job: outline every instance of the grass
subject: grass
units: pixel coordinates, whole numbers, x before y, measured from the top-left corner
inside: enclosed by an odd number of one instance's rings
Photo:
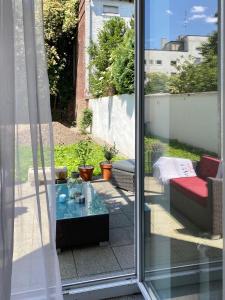
[[[16,161],[16,171],[15,178],[16,176],[16,181],[21,182],[25,182],[27,181],[28,169],[31,167],[33,167],[33,162],[32,151],[31,147],[27,146],[22,146],[20,145],[17,150]]]
[[[78,171],[79,161],[75,150],[77,146],[77,144],[71,144],[73,145],[69,145],[57,146],[55,148],[55,165],[56,167],[61,166],[67,166],[70,175],[71,170],[72,171]],[[92,173],[96,176],[101,174],[99,163],[105,160],[103,152],[103,146],[99,145],[96,143],[92,142],[92,153],[91,158],[87,161],[87,165],[93,165],[94,167],[94,173]],[[123,157],[118,155],[112,160],[115,161],[123,159],[125,158]]]
[[[29,168],[33,168],[33,155],[31,146],[24,145],[20,145],[17,149],[16,162],[16,170],[15,175],[17,183],[18,182],[26,182],[28,178],[28,170]],[[48,148],[45,148],[44,153],[44,162],[46,167],[50,167],[50,153]],[[37,158],[38,166],[41,167],[42,165],[40,151],[39,147],[38,149]]]
[[[186,144],[178,142],[177,140],[163,141],[158,138],[149,137],[145,137],[145,166],[146,172],[151,172],[151,148],[153,144],[158,143],[162,143],[165,148],[164,156],[187,158],[194,161],[199,160],[202,155],[206,154],[214,156],[218,156],[215,153],[209,152],[203,149],[196,148]],[[70,171],[77,171],[78,169],[79,161],[75,151],[77,144],[68,145],[55,146],[55,166],[67,166],[70,175]],[[20,146],[18,154],[19,160],[19,168],[18,168],[20,172],[16,174],[16,177],[20,179],[20,181],[25,182],[27,178],[28,169],[32,166],[33,161],[31,148],[27,146]],[[92,142],[92,148],[93,152],[90,159],[86,163],[95,166],[94,173],[95,176],[102,174],[99,165],[100,162],[105,160],[103,152],[103,146],[99,145],[96,143]],[[112,161],[120,160],[125,158],[121,156],[116,156]]]
[[[184,143],[181,143],[176,140],[171,140],[167,141],[159,139],[160,138],[150,137],[145,137],[145,166],[146,172],[151,172],[151,157],[150,159],[151,148],[153,144],[158,143],[162,144],[164,146],[165,150],[163,155],[165,156],[172,157],[176,157],[189,159],[193,161],[197,161],[200,160],[200,157],[205,154],[213,156],[217,156],[217,154],[212,152],[207,151],[203,149],[198,148],[188,145]]]

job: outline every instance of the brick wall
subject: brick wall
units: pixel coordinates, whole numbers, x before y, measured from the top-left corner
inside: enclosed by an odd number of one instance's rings
[[[81,113],[83,109],[87,107],[86,95],[85,86],[85,75],[86,71],[85,58],[85,50],[86,52],[85,43],[85,0],[80,0],[79,9],[79,20],[77,29],[76,50],[76,54],[75,52],[76,57],[75,76],[75,101],[76,105],[75,106],[75,116],[76,120],[79,120],[80,113]]]

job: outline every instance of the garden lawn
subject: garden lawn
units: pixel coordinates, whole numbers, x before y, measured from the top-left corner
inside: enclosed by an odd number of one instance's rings
[[[68,168],[69,176],[71,171],[78,171],[79,162],[79,158],[78,158],[75,150],[77,146],[77,144],[73,144],[71,145],[55,146],[55,166],[57,167],[61,166],[65,166]],[[103,152],[103,146],[101,146],[91,141],[92,145],[92,152],[91,157],[92,158],[87,161],[87,165],[93,165],[94,167],[94,173],[92,173],[96,176],[101,174],[101,170],[99,164],[100,162],[105,161],[104,155]],[[123,159],[125,158],[123,157],[118,155],[112,160],[115,161]]]
[[[199,161],[201,156],[205,154],[206,154],[217,157],[217,154],[212,152],[207,151],[203,149],[198,148],[182,143],[181,143],[176,140],[165,141],[158,139],[160,138],[149,137],[145,137],[145,171],[146,173],[150,173],[152,172],[151,167],[151,148],[153,144],[158,143],[159,143],[165,146],[164,156],[172,157],[176,157],[189,159],[193,161]]]
[[[200,160],[201,155],[207,154],[213,156],[217,156],[217,154],[198,148],[182,143],[181,143],[176,140],[171,140],[167,142],[161,140],[157,138],[147,137],[145,137],[145,150],[147,151],[151,149],[151,145],[157,143],[162,143],[165,147],[165,151],[164,155],[167,156],[172,157],[176,157],[189,159],[193,161]]]
[[[157,142],[162,143],[165,147],[165,156],[186,158],[195,161],[200,159],[203,154],[208,154],[213,156],[217,156],[216,154],[207,151],[203,149],[199,149],[179,142],[175,140],[171,140],[168,142],[161,141],[160,139],[149,137],[145,137],[145,166],[146,172],[151,172],[151,168],[150,155],[148,155],[151,151],[151,145]],[[77,144],[73,144],[71,145],[55,146],[55,166],[67,166],[70,175],[70,171],[78,171],[79,161],[75,151]],[[16,172],[16,177],[19,182],[25,182],[27,179],[28,170],[33,164],[32,151],[30,147],[26,146],[20,146],[18,154],[19,159],[17,162],[18,168],[20,172]],[[93,152],[91,156],[91,159],[87,161],[87,164],[93,165],[95,167],[94,171],[94,175],[100,175],[101,173],[99,163],[105,160],[103,152],[103,147],[93,142],[92,143],[92,148]],[[125,158],[121,156],[117,156],[112,160],[115,161],[120,160]],[[46,165],[47,166],[49,165],[47,160]]]

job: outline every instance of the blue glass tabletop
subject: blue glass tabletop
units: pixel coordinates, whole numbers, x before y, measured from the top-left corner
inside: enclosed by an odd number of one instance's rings
[[[84,217],[97,215],[108,214],[108,209],[107,209],[103,199],[101,198],[93,187],[91,183],[83,183],[83,194],[85,197],[85,203],[81,203],[69,197],[69,192],[67,184],[56,184],[56,219],[59,220],[67,219]]]

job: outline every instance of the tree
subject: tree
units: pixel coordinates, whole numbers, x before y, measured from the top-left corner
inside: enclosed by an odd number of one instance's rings
[[[124,36],[123,42],[112,52],[112,66],[111,70],[112,78],[113,85],[114,85],[118,94],[130,94],[134,93],[134,69],[135,65],[134,61],[135,53],[134,55],[135,47],[135,41],[134,24],[134,20],[132,19],[130,24],[130,28],[128,28]]]
[[[105,23],[102,29],[98,34],[98,40],[96,43],[92,42],[88,50],[90,57],[89,72],[90,70],[89,83],[90,93],[96,97],[106,96],[111,94],[115,94],[115,88],[111,74],[112,56],[112,52],[123,42],[123,38],[126,32],[127,27],[123,19],[118,17],[114,17]]]
[[[209,38],[207,42],[203,43],[199,50],[202,55],[203,59],[201,63],[196,64],[193,59],[185,61],[183,64],[177,66],[178,73],[176,75],[172,75],[169,84],[169,88],[171,93],[181,93],[200,92],[215,91],[217,90],[218,72],[218,67],[217,50],[218,44],[217,40],[218,36],[216,31]]]
[[[202,44],[202,45],[199,49],[199,50],[201,54],[206,60],[209,59],[214,56],[217,56],[218,50],[218,32],[216,31],[214,31],[209,37],[208,41]]]
[[[61,107],[64,107],[73,97],[73,47],[75,35],[75,31],[77,22],[78,0],[44,0],[43,3],[44,29],[44,33],[47,55],[48,71],[50,87],[50,91],[52,98],[60,100]]]
[[[147,81],[145,85],[145,94],[164,93],[169,92],[168,84],[169,80],[169,78],[166,74],[160,73],[151,73],[147,74]]]

